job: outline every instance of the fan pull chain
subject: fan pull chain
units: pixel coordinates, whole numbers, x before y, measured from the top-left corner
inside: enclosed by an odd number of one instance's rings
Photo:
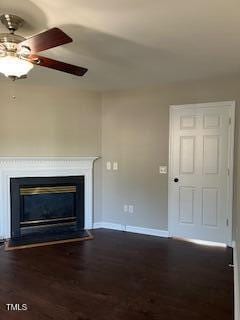
[[[11,94],[11,99],[15,100],[16,98],[16,85],[14,79],[11,83],[11,91],[10,96]]]

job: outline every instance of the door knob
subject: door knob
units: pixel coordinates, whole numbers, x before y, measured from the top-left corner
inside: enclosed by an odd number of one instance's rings
[[[174,178],[174,182],[178,182],[180,180],[178,178]]]

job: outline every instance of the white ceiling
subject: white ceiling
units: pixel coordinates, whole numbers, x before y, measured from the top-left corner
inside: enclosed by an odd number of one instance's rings
[[[37,67],[29,74],[29,79],[20,81],[30,81],[34,83],[47,84],[76,85],[81,88],[103,90],[139,87],[158,84],[219,76],[240,72],[240,0],[74,0],[0,0],[0,13],[14,13],[22,16],[27,22],[25,26],[17,32],[25,37],[54,26],[60,27],[74,39],[73,43],[57,48],[45,51],[44,55],[67,62],[80,65],[89,68],[89,72],[82,78],[77,77],[43,68]],[[4,28],[0,26],[0,32],[5,32]]]

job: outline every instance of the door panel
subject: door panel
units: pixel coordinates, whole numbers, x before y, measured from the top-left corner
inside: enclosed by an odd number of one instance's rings
[[[180,119],[180,126],[181,130],[188,129],[194,129],[196,124],[196,120],[194,116],[182,116]]]
[[[219,155],[219,144],[220,136],[209,135],[207,136],[203,136],[203,172],[205,175],[208,174],[218,174],[219,172],[219,164],[220,160]]]
[[[218,227],[218,188],[203,188],[202,197],[202,220],[203,226],[216,227]]]
[[[226,243],[229,239],[229,228],[228,224],[229,214],[228,210],[229,206],[229,168],[230,150],[229,146],[231,129],[230,129],[229,118],[234,109],[232,105],[221,103],[204,104],[179,106],[172,107],[171,112],[170,170],[169,175],[169,224],[170,234],[174,236],[220,242]],[[178,182],[174,182],[174,178],[178,178]]]
[[[195,191],[193,187],[180,187],[179,190],[179,222],[182,223],[194,224],[194,193]]]
[[[220,122],[221,116],[217,114],[213,115],[215,114],[207,114],[209,115],[204,115],[204,129],[216,129],[220,127]]]
[[[195,137],[193,136],[183,136],[181,137],[180,138],[180,173],[183,174],[192,174],[194,173],[195,149]]]

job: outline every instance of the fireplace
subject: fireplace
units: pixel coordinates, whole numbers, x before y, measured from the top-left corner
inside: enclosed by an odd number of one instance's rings
[[[12,178],[35,177],[59,177],[80,176],[84,176],[84,229],[93,229],[93,169],[94,163],[99,157],[0,157],[0,234],[0,239],[11,239],[11,205],[10,182]]]
[[[38,177],[10,178],[10,184],[11,206],[11,242],[16,245],[68,239],[78,236],[85,235],[84,226],[84,176],[60,176],[56,177]]]

